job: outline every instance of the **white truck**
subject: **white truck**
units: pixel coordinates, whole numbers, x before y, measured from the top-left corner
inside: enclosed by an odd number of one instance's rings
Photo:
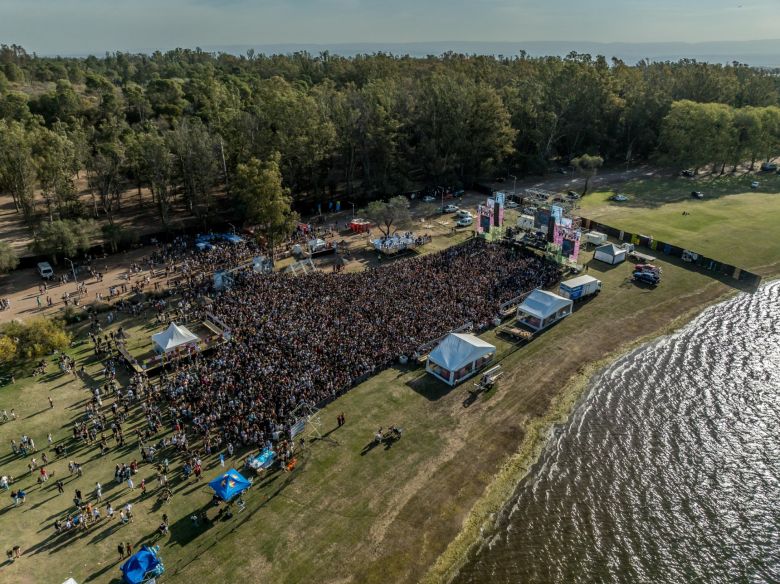
[[[47,280],[51,279],[54,275],[54,271],[51,266],[48,262],[39,262],[37,265],[37,272],[42,278]]]
[[[600,280],[588,275],[582,275],[560,283],[560,295],[573,301],[576,301],[589,296],[596,294],[601,290],[602,284]]]

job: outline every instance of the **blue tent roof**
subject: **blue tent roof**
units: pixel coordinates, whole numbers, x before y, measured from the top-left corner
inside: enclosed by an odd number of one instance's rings
[[[123,579],[126,584],[139,584],[144,582],[149,572],[158,573],[158,567],[162,568],[162,563],[153,549],[145,546],[129,558],[120,568],[123,575]]]
[[[226,241],[230,242],[231,243],[239,243],[243,241],[243,238],[235,234],[234,234],[227,233],[222,235],[222,238]]]
[[[236,495],[241,493],[250,487],[251,483],[238,472],[234,469],[230,469],[225,473],[210,481],[209,485],[219,497],[226,501],[230,500]]]

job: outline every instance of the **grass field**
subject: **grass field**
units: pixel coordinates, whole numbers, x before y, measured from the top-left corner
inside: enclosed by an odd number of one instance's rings
[[[780,176],[772,173],[739,177],[728,176],[693,180],[684,178],[639,180],[626,183],[619,192],[629,195],[630,200],[622,203],[609,201],[612,191],[592,193],[583,199],[581,211],[584,216],[632,233],[640,233],[687,248],[709,257],[763,274],[773,273],[780,259]],[[702,201],[689,197],[692,190],[702,191],[706,195]],[[761,182],[758,189],[752,191],[749,184],[753,179]]]

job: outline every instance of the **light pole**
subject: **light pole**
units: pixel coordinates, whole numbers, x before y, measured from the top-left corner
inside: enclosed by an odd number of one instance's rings
[[[66,257],[64,259],[68,262],[69,262],[71,267],[75,283],[78,285],[78,280],[75,269],[73,261]]]
[[[514,175],[509,175],[513,180],[513,190],[512,192],[513,200],[516,200],[516,187],[517,177]]]
[[[355,217],[355,211],[356,205],[354,202],[348,201],[347,201],[352,207],[352,218],[354,221]]]
[[[236,227],[232,223],[228,222],[228,224],[232,229],[232,233],[235,234],[237,233]]]

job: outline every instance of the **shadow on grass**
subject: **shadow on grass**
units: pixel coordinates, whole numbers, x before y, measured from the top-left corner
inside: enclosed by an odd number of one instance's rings
[[[446,384],[437,380],[425,372],[418,377],[407,382],[406,385],[422,396],[431,401],[436,401],[449,394],[452,388]]]

